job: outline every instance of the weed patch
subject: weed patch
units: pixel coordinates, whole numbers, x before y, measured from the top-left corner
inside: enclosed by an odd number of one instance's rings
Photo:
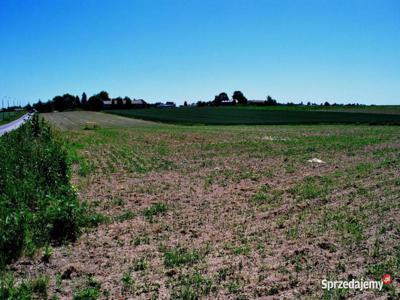
[[[288,191],[293,195],[299,200],[309,200],[313,199],[318,198],[324,199],[329,193],[333,188],[333,181],[331,177],[327,176],[309,176]]]
[[[89,276],[84,286],[81,288],[75,291],[73,298],[75,300],[95,300],[99,298],[101,294],[101,285],[91,276]]]
[[[171,299],[193,300],[202,298],[203,297],[209,295],[212,290],[213,285],[212,280],[208,278],[197,272],[190,274],[181,274],[172,284],[172,288]]]
[[[144,215],[148,221],[152,222],[153,220],[154,222],[154,217],[160,214],[162,214],[166,212],[167,210],[167,205],[163,203],[155,203],[149,207],[144,211]]]
[[[201,259],[201,257],[200,253],[194,250],[190,250],[185,248],[179,247],[168,250],[167,249],[164,253],[164,264],[167,268],[171,268],[177,266],[189,264],[193,264],[197,262]]]

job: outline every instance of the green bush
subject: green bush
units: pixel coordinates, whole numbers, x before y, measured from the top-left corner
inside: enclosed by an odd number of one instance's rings
[[[40,277],[27,280],[17,283],[12,274],[2,274],[0,277],[0,299],[14,300],[21,299],[27,300],[32,299],[48,299],[47,289],[49,278],[47,277]]]
[[[69,182],[70,170],[67,154],[62,142],[52,131],[47,123],[35,116],[32,120],[14,131],[6,134],[0,138],[0,253],[0,267],[4,267],[8,263],[22,254],[33,254],[36,248],[49,243],[57,244],[76,239],[86,219],[83,207],[79,202],[75,191]]]

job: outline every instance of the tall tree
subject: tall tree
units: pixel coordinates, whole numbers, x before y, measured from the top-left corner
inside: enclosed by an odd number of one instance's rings
[[[80,105],[80,99],[78,95],[76,95],[75,98],[75,105],[74,103],[75,107],[79,107]]]
[[[247,100],[248,101],[246,97],[245,97],[241,91],[235,91],[232,96],[233,100],[235,100],[240,104],[247,104]]]
[[[228,101],[229,99],[228,95],[226,94],[228,93],[223,92],[221,93],[220,94],[215,96],[213,103],[215,105],[219,105],[223,102],[221,101]]]
[[[62,111],[64,110],[66,105],[65,104],[64,98],[61,96],[55,96],[52,100],[53,106],[54,104],[54,109],[57,111]]]
[[[108,92],[104,91],[101,91],[98,95],[99,98],[104,101],[105,100],[110,100]]]
[[[123,104],[123,99],[121,97],[117,97],[119,98],[116,98],[117,102],[117,106],[118,108],[122,108]]]
[[[81,103],[82,107],[86,107],[87,105],[87,96],[85,92],[83,92],[81,99]]]
[[[103,108],[103,101],[108,100],[109,100],[109,97],[107,92],[104,91],[100,92],[100,93],[90,97],[88,100],[88,108],[91,110],[99,111],[100,110]]]
[[[129,97],[126,97],[124,98],[125,102],[125,107],[127,108],[131,108],[132,106],[132,101]]]
[[[266,105],[269,106],[273,106],[278,105],[277,101],[270,96],[267,96]]]

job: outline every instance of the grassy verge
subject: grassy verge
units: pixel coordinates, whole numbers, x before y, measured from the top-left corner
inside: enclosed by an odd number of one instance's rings
[[[32,256],[38,248],[50,244],[59,244],[65,241],[70,241],[76,238],[85,222],[85,217],[82,206],[79,202],[75,191],[69,180],[70,167],[68,162],[67,155],[60,140],[56,137],[47,124],[35,117],[18,129],[1,137],[0,142],[0,233],[0,266],[2,270],[8,264],[22,255]]]
[[[8,123],[22,116],[27,112],[25,111],[22,111],[18,112],[0,112],[0,125],[3,125]]]

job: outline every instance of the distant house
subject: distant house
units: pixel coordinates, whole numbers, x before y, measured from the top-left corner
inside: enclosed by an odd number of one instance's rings
[[[113,103],[113,100],[103,100],[103,108],[111,108]]]
[[[131,104],[132,106],[132,108],[146,108],[148,106],[147,102],[142,99],[133,99]]]
[[[103,108],[107,109],[114,108],[130,108],[128,107],[137,108],[144,108],[148,106],[148,104],[142,99],[134,99],[132,100],[130,105],[127,105],[127,100],[125,97],[124,99],[120,98],[114,98],[116,99],[104,100],[103,101]]]
[[[126,104],[126,100],[124,99],[111,99],[109,100],[103,100],[103,107],[106,108],[114,107],[118,105],[118,101],[120,101],[122,105],[125,105]]]
[[[236,103],[236,101],[234,100],[223,100],[220,105],[225,106],[235,105]]]
[[[173,102],[166,102],[165,104],[163,103],[157,103],[154,105],[158,108],[175,108],[176,106],[177,105]]]

